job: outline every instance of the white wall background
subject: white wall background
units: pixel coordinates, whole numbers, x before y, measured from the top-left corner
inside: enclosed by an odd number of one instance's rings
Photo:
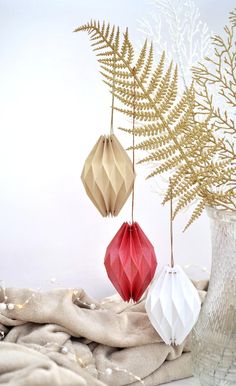
[[[125,28],[128,24],[132,40],[145,38],[138,33],[138,19],[149,16],[153,11],[152,5],[144,0],[0,0],[0,278],[9,286],[23,286],[51,288],[50,278],[55,277],[58,284],[73,287],[84,287],[90,294],[99,297],[112,293],[113,289],[106,276],[103,261],[106,247],[123,222],[130,219],[130,199],[117,219],[103,219],[85,194],[80,178],[83,162],[99,135],[109,131],[110,96],[98,73],[98,67],[86,34],[72,34],[73,29],[91,19],[108,20]],[[139,175],[136,185],[136,219],[155,246],[160,267],[169,260],[169,231],[168,208],[161,207],[161,199],[144,179],[145,171],[138,168]],[[182,265],[193,263],[210,268],[210,237],[206,215],[193,225],[187,233],[183,234],[182,230],[189,213],[183,213],[175,223],[175,258]],[[234,0],[219,2],[211,0],[196,0],[203,20],[207,21],[211,30],[219,33],[227,21],[228,13],[234,6]],[[127,144],[132,139],[118,132],[121,142]],[[204,275],[199,271],[198,276]]]

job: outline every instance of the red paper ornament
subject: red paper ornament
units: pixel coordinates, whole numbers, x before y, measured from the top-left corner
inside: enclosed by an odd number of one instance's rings
[[[110,243],[107,248],[104,262],[108,276],[114,286],[125,302],[131,300],[138,301],[141,297],[153,278],[157,264],[154,248],[136,221],[129,225],[126,221],[121,227]]]

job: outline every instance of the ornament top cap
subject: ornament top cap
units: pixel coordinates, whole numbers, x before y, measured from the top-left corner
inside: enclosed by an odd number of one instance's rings
[[[166,273],[175,274],[182,272],[183,272],[183,270],[179,265],[175,265],[172,267],[168,265],[164,267],[166,268],[165,269]]]

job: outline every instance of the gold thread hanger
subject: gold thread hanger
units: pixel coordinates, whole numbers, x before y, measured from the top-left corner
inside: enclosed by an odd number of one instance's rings
[[[113,75],[112,92],[112,96],[111,113],[110,130],[110,135],[113,135],[114,133],[114,103],[115,99],[114,95],[115,79],[115,62],[116,58],[115,57],[115,53],[113,56]]]
[[[174,247],[173,238],[173,198],[172,181],[170,177],[169,181],[170,185],[170,248],[171,246],[170,254],[171,268],[175,267],[174,266],[174,255],[173,251]]]
[[[133,172],[135,175],[135,153],[134,149],[135,143],[134,135],[135,125],[135,111],[136,93],[136,86],[135,79],[136,71],[135,66],[132,70],[133,80],[133,109],[132,128],[132,156]],[[132,202],[131,217],[132,225],[134,222],[134,199],[135,191],[134,193],[135,185],[135,181],[134,181],[132,193]]]

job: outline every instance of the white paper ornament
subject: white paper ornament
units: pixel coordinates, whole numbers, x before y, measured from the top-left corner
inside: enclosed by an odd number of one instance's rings
[[[201,306],[200,298],[196,289],[180,266],[177,265],[172,268],[168,266],[165,267],[158,278],[152,283],[148,292],[145,308],[151,323],[166,344],[170,345],[171,344],[180,345],[190,332],[197,321]]]

